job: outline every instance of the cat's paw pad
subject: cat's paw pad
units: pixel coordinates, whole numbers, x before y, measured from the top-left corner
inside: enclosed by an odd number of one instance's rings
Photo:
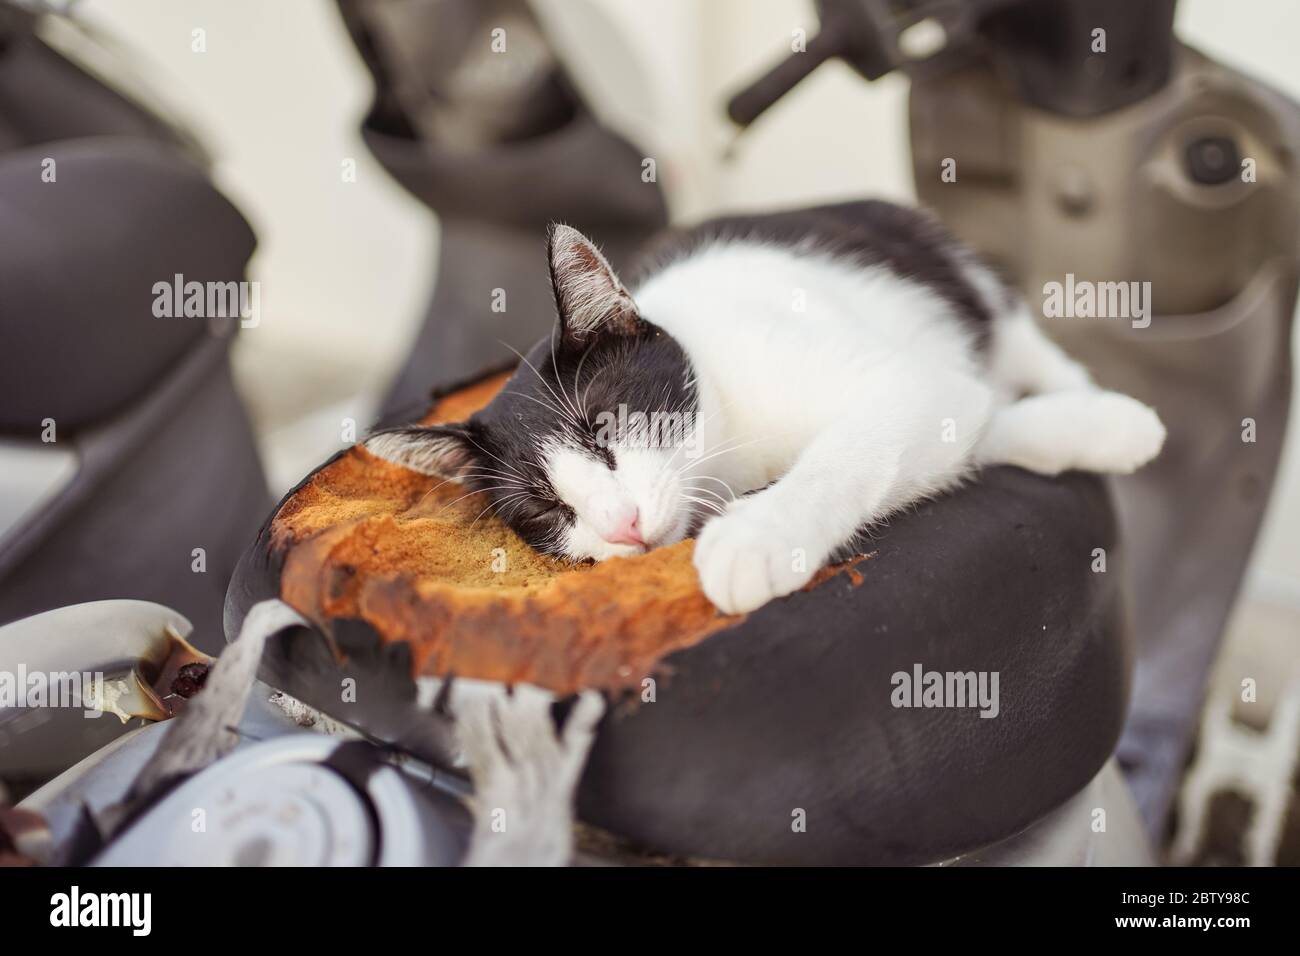
[[[704,593],[719,610],[729,614],[749,612],[776,598],[792,593],[807,584],[817,569],[805,542],[800,542],[778,521],[764,518],[759,509],[741,506],[709,522],[701,532],[696,544],[694,561]]]
[[[1163,446],[1166,436],[1166,429],[1155,411],[1144,404],[1128,396],[1108,391],[1097,397],[1095,411],[1099,427],[1097,439],[1086,452],[1085,467],[1095,471],[1118,474],[1130,474],[1155,458]]]

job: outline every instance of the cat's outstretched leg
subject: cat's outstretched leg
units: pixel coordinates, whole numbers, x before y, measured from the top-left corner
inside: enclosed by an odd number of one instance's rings
[[[1095,387],[1087,370],[1040,330],[1023,302],[1014,312],[999,319],[990,356],[990,375],[1005,394],[1031,394],[996,411],[976,451],[977,460],[984,465],[1012,464],[1049,476],[1074,468],[1107,473],[1130,473],[1154,458],[1164,443],[1165,429],[1154,411],[1133,398]]]
[[[855,534],[903,506],[951,487],[970,471],[975,446],[984,431],[995,396],[985,382],[961,374],[937,378],[927,370],[899,367],[860,389],[845,416],[824,428],[800,452],[788,471],[769,487],[733,502],[725,513],[707,523],[696,540],[695,563],[705,595],[725,613],[744,613],[803,587]]]
[[[1083,388],[1031,396],[996,410],[975,452],[980,465],[1012,464],[1047,476],[1073,469],[1120,474],[1131,473],[1157,456],[1165,439],[1165,428],[1154,411],[1139,401],[1119,393],[1092,388]]]
[[[770,487],[732,503],[726,512],[708,522],[697,538],[694,560],[704,594],[724,613],[745,613],[804,586],[829,558],[861,526],[877,518],[898,474],[898,451],[849,427],[838,427],[819,435],[801,454],[792,469]]]
[[[1072,358],[1040,329],[1022,301],[1012,312],[999,318],[995,329],[989,361],[989,373],[994,381],[1009,392],[1039,394],[1057,391],[1084,389],[1095,387],[1086,368]]]

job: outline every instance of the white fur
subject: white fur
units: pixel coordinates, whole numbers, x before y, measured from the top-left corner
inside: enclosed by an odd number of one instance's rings
[[[558,450],[549,457],[557,491],[579,514],[568,543],[570,552],[603,558],[642,550],[631,544],[610,545],[604,534],[629,507],[637,510],[648,546],[668,544],[688,534],[690,514],[719,499],[734,499],[699,534],[694,560],[706,595],[724,612],[743,613],[803,586],[856,531],[915,501],[951,488],[980,464],[1011,463],[1050,475],[1071,467],[1127,473],[1157,455],[1165,434],[1154,412],[1130,398],[1094,388],[1085,371],[1040,333],[1023,304],[1008,311],[997,282],[974,263],[963,263],[997,315],[987,357],[978,355],[969,328],[954,318],[947,303],[919,283],[900,279],[884,267],[865,268],[821,253],[736,241],[706,248],[650,277],[631,294],[642,316],[671,334],[689,355],[700,396],[698,455],[691,459],[680,449],[616,449],[614,472],[574,449]]]
[[[365,445],[367,450],[379,457],[423,474],[447,478],[456,477],[457,450],[455,443],[446,439],[423,437],[417,438],[401,433],[382,433],[366,438]]]

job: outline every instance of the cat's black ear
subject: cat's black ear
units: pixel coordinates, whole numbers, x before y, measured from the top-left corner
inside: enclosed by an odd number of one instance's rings
[[[477,449],[467,427],[463,425],[438,425],[428,427],[404,426],[380,430],[367,437],[363,444],[367,450],[378,457],[420,473],[448,479],[464,477],[475,466]]]
[[[548,237],[548,253],[551,279],[558,312],[561,331],[566,343],[584,345],[595,334],[635,335],[643,325],[632,298],[606,259],[593,243],[579,231],[567,225],[558,224],[551,227]]]

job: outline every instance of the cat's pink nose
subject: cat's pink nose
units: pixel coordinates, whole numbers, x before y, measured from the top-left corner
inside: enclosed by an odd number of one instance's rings
[[[641,534],[639,526],[639,511],[634,507],[620,515],[611,532],[604,535],[605,539],[610,543],[617,544],[631,544],[645,548],[645,542]]]

